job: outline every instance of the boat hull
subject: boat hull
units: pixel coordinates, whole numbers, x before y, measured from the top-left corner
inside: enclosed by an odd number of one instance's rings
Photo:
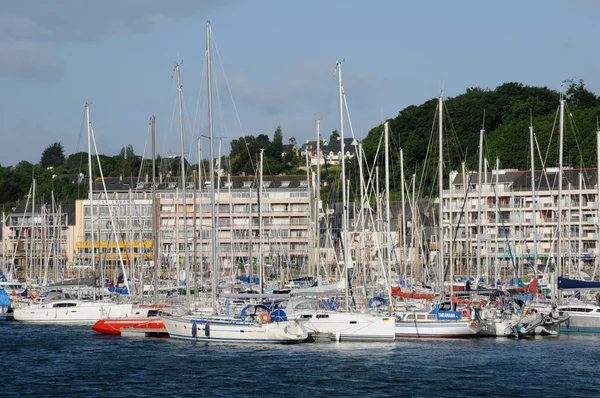
[[[65,324],[93,324],[99,320],[104,318],[113,317],[117,318],[131,316],[132,310],[132,304],[121,304],[97,302],[82,302],[74,300],[68,300],[61,302],[55,302],[50,304],[37,307],[33,305],[14,309],[14,319],[18,321],[32,323]]]
[[[332,340],[339,341],[378,342],[390,342],[395,340],[395,326],[393,317],[384,317],[367,314],[347,312],[327,312],[321,313],[317,312],[312,314],[304,313],[299,321],[313,339],[318,339],[324,337]]]
[[[205,342],[230,343],[272,343],[276,344],[289,343],[297,343],[307,339],[308,334],[298,323],[289,321],[268,323],[260,323],[229,318],[191,317],[164,317],[163,322],[171,338]]]
[[[395,326],[395,334],[396,338],[463,338],[472,337],[482,329],[478,326],[473,326],[471,321],[425,321],[421,322],[417,321],[401,321],[397,320]]]
[[[560,327],[560,332],[596,333],[600,333],[600,313],[580,313],[568,312],[569,317]]]
[[[126,328],[151,329],[164,329],[164,325],[161,318],[151,317],[146,318],[128,318],[106,319],[102,319],[96,322],[92,327],[93,330],[100,334],[113,335],[121,335],[122,330]]]

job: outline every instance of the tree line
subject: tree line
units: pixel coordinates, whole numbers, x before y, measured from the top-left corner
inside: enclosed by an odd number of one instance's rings
[[[460,170],[463,162],[469,170],[478,170],[479,129],[485,129],[484,156],[493,166],[496,158],[500,159],[500,168],[530,169],[529,142],[529,125],[533,126],[539,147],[534,166],[538,170],[544,166],[556,166],[558,153],[557,110],[562,93],[545,87],[534,87],[512,82],[491,89],[474,87],[455,97],[445,99],[445,170]],[[15,166],[0,167],[0,203],[7,214],[17,204],[25,203],[33,178],[37,181],[36,203],[49,202],[52,194],[58,203],[73,203],[76,199],[87,198],[87,184],[77,183],[80,173],[87,175],[87,152],[81,152],[65,156],[62,143],[56,142],[49,145],[42,153],[39,164],[22,161]],[[389,120],[391,132],[392,150],[390,171],[392,199],[398,199],[401,187],[398,147],[403,149],[405,174],[407,178],[415,173],[424,185],[432,186],[429,191],[421,190],[421,197],[436,192],[436,167],[425,168],[425,160],[435,146],[431,144],[435,125],[437,99],[433,98],[420,105],[411,105],[400,111],[397,116]],[[267,134],[247,135],[231,141],[230,154],[221,159],[220,165],[234,175],[257,175],[260,155],[264,151],[264,175],[295,174],[305,175],[305,160],[292,136],[285,144],[281,127],[277,126],[271,137]],[[586,88],[583,81],[568,81],[563,94],[567,102],[567,118],[564,140],[565,164],[574,167],[595,167],[597,119],[600,112],[600,98]],[[151,160],[137,155],[131,145],[127,145],[115,156],[99,155],[104,177],[152,176]],[[362,143],[367,164],[383,167],[383,156],[377,154],[383,132],[383,124],[371,129]],[[322,173],[322,198],[339,201],[340,193],[339,167],[329,166]],[[358,165],[355,158],[346,161],[351,190],[350,199],[356,199],[360,190],[358,184]],[[168,169],[156,172],[175,177],[179,175],[178,159],[168,165]],[[209,167],[205,159],[201,172],[207,175]],[[187,165],[189,173],[199,169],[197,165]],[[94,175],[99,176],[95,159],[93,163]],[[329,139],[335,138],[338,134],[335,130]],[[383,181],[383,170],[378,177]],[[157,165],[162,165],[158,156]]]

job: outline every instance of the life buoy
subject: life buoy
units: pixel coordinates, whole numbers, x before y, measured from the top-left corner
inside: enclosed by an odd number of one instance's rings
[[[264,312],[259,315],[259,321],[262,323],[270,323],[271,319],[270,318],[270,314],[265,312]]]
[[[461,318],[470,318],[470,313],[469,309],[465,308],[461,310]]]

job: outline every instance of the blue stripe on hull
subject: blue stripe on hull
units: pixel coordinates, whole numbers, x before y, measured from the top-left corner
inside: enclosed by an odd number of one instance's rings
[[[600,329],[588,329],[568,328],[562,328],[561,326],[560,331],[562,332],[581,333],[600,333]]]

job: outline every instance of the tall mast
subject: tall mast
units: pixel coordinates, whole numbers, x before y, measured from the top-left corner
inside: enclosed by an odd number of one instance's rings
[[[87,102],[85,105],[86,118],[88,141],[88,167],[89,197],[90,217],[91,239],[91,259],[92,271],[95,277],[96,273],[95,256],[95,245],[94,226],[93,201],[93,183],[91,153],[91,126],[89,110],[89,105]],[[94,302],[96,298],[96,289],[94,283],[93,296]]]
[[[204,261],[203,232],[203,223],[202,184],[202,159],[201,140],[200,136],[197,141],[197,147],[199,163],[198,170],[199,171],[198,176],[199,202],[199,218],[200,220],[198,244],[200,248],[200,259],[199,263],[200,281],[200,287],[195,289],[195,295],[197,295],[199,290],[203,287],[204,283],[204,279],[203,275],[204,271]]]
[[[184,142],[182,108],[182,89],[180,75],[180,64],[176,64],[176,69],[178,93],[178,104],[179,126],[180,150],[180,172],[182,185],[183,207],[183,228],[184,260],[184,266],[186,278],[186,301],[189,305],[190,299],[190,278],[189,255],[188,241],[187,224],[186,178],[185,171]],[[179,247],[177,249],[178,252]]]
[[[341,67],[341,62],[337,61],[337,66],[339,101],[340,133],[340,137],[341,155],[340,160],[341,164],[342,194],[342,228],[341,241],[343,249],[343,258],[345,271],[346,297],[346,311],[349,311],[349,268],[350,262],[348,248],[348,244],[347,205],[346,186],[345,163],[344,132],[343,98]]]
[[[260,175],[259,180],[258,201],[259,223],[259,251],[258,249],[259,255],[258,263],[259,271],[259,293],[262,294],[263,292],[264,273],[263,266],[263,216],[262,211],[263,181],[263,161],[264,149],[261,149],[260,156]]]
[[[597,196],[596,200],[599,204],[597,212],[597,221],[598,219],[597,233],[598,239],[596,244],[597,250],[600,249],[600,127],[597,127],[596,138],[596,143],[597,165],[597,181]],[[596,257],[594,270],[592,280],[595,280],[596,272],[600,264],[600,254],[596,254]]]
[[[402,229],[402,253],[401,257],[402,261],[401,266],[401,276],[406,282],[406,277],[407,273],[406,268],[406,264],[408,264],[407,252],[406,237],[406,230],[407,224],[406,219],[405,196],[405,182],[404,167],[403,154],[403,150],[401,147],[400,152],[401,180],[401,197],[402,221],[401,225]]]
[[[320,148],[320,121],[321,120],[317,119],[317,167],[316,171],[315,194],[315,220],[316,218],[315,228],[316,244],[315,242],[316,258],[315,265],[316,269],[315,276],[318,284],[320,285],[319,279],[320,267],[321,256],[320,249],[320,161],[321,163],[320,156],[321,151]]]
[[[444,282],[443,278],[444,272],[444,253],[443,230],[443,99],[440,94],[438,105],[439,111],[439,148],[438,171],[438,193],[439,197],[438,222],[438,253],[439,257],[438,262],[438,277],[439,283],[440,299],[444,299]]]
[[[231,175],[231,162],[229,162],[228,184],[229,210],[230,218],[229,216],[230,230],[230,249],[231,283],[234,284],[235,282],[236,274],[234,271],[234,250],[233,243],[234,239],[233,214],[233,201],[231,189],[232,188]]]
[[[391,219],[390,202],[389,165],[389,122],[386,121],[384,125],[385,143],[385,180],[386,202],[386,241],[388,269],[387,291],[389,296],[390,306],[392,306],[391,285],[392,257],[392,248],[393,242],[391,238]]]
[[[365,200],[363,178],[363,165],[362,161],[363,157],[362,148],[362,142],[358,142],[358,153],[359,175],[360,197],[360,219],[359,252],[358,258],[361,259],[365,258],[364,251],[364,243],[365,239],[363,235],[365,230],[365,205],[364,207]],[[367,266],[368,262],[366,261],[362,264],[363,272],[363,276],[365,287],[367,290]]]
[[[482,177],[483,155],[483,140],[485,131],[483,127],[480,131],[479,150],[478,178],[478,187],[477,210],[476,238],[477,239],[476,258],[476,273],[478,280],[474,282],[477,285],[481,276],[481,250],[482,218],[481,213],[482,183]],[[484,121],[485,119],[485,113],[484,115]]]
[[[498,195],[499,189],[498,185],[499,179],[499,158],[496,158],[495,168],[496,172],[495,181],[495,227],[495,233],[496,237],[495,242],[494,267],[496,271],[495,274],[495,280],[498,280],[499,275],[498,274],[499,267],[498,260],[499,259],[498,254],[499,248],[500,228],[499,193]]]
[[[558,205],[557,203],[558,210],[557,239],[557,259],[555,273],[556,271],[556,281],[558,281],[558,277],[560,277],[562,273],[562,200],[562,190],[563,186],[562,182],[563,178],[562,176],[563,170],[563,146],[564,124],[564,100],[562,94],[562,88],[561,91],[560,107],[559,148],[559,155],[558,196]],[[560,300],[558,289],[556,289],[556,299]]]
[[[211,219],[211,277],[212,290],[211,295],[213,307],[213,312],[216,313],[217,295],[217,266],[216,243],[216,230],[215,209],[214,202],[215,198],[214,163],[213,123],[212,104],[211,59],[210,49],[211,49],[210,21],[208,21],[206,25],[207,69],[207,81],[208,103],[209,138],[210,146],[210,171]]]
[[[155,140],[156,142],[155,133],[155,116],[151,116],[152,147],[152,223],[152,241],[153,249],[154,275],[154,295],[155,301],[158,301],[159,295],[159,275],[161,263],[159,255],[158,231],[158,219],[159,215],[158,206],[158,202],[156,198],[156,161]]]
[[[536,205],[536,193],[535,170],[534,143],[534,135],[533,130],[532,121],[531,119],[529,128],[530,138],[530,151],[531,173],[532,197],[532,210],[533,232],[533,244],[532,263],[534,270],[534,275],[537,275],[537,244]]]

